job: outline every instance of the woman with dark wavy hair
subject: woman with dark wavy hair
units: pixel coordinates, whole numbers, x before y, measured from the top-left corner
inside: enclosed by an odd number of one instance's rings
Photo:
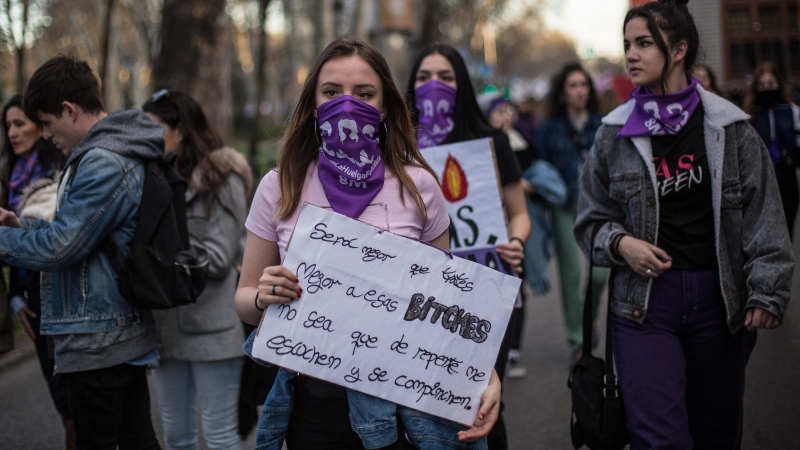
[[[15,95],[3,106],[2,121],[4,140],[0,161],[0,203],[4,209],[13,210],[18,216],[50,220],[55,212],[56,179],[63,163],[64,156],[51,142],[44,139],[41,127],[25,115],[22,106],[22,95]],[[22,324],[28,337],[34,341],[40,366],[56,408],[63,421],[67,448],[74,448],[75,442],[74,426],[69,406],[67,381],[64,374],[54,374],[55,361],[52,355],[52,337],[40,334],[41,303],[40,292],[40,272],[10,266],[9,296],[11,308]],[[4,277],[0,277],[0,290],[5,291]]]
[[[596,132],[600,125],[599,104],[595,87],[589,74],[580,64],[567,64],[552,79],[547,100],[549,115],[540,127],[537,137],[537,146],[541,158],[555,165],[568,188],[568,198],[564,206],[551,206],[556,256],[558,261],[561,297],[567,341],[572,363],[580,359],[583,341],[582,327],[583,303],[581,296],[581,265],[578,246],[572,230],[577,216],[578,200],[578,176],[580,168],[593,144]],[[595,315],[600,296],[608,276],[608,271],[602,268],[594,268],[592,279],[585,282],[592,283],[592,304]]]

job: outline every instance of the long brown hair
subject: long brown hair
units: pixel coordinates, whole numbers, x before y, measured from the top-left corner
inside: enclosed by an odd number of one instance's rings
[[[780,71],[776,64],[769,62],[761,62],[756,68],[751,82],[747,89],[743,103],[743,110],[749,114],[752,114],[758,90],[758,80],[766,73],[772,74],[777,81],[781,100],[783,103],[790,104],[791,99],[786,88],[786,84]]]
[[[281,196],[278,217],[285,219],[293,213],[299,204],[309,165],[317,160],[319,147],[316,132],[314,112],[316,108],[315,96],[319,74],[323,65],[331,59],[357,55],[369,64],[379,77],[383,88],[383,105],[385,112],[384,127],[380,127],[380,138],[382,154],[386,167],[399,179],[401,201],[405,202],[403,188],[410,192],[418,208],[427,221],[427,216],[424,204],[417,188],[405,169],[406,165],[421,167],[435,177],[435,173],[422,157],[418,149],[409,111],[392,78],[388,65],[379,51],[369,44],[346,34],[330,43],[316,60],[310,70],[285,134],[278,162]]]

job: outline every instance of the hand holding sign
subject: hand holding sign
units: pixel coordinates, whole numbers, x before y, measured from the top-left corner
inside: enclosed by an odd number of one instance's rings
[[[302,292],[302,288],[296,283],[299,281],[293,272],[283,266],[274,266],[265,268],[258,285],[258,294],[256,298],[256,304],[258,308],[262,310],[271,304],[288,303],[299,298]]]
[[[288,304],[272,304],[265,313],[252,352],[255,358],[464,424],[488,424],[499,395],[487,387],[520,281],[422,243],[391,234],[329,211],[304,205],[281,270],[261,279],[267,283],[297,280],[304,289],[302,299]],[[465,439],[471,439],[485,431],[479,428],[466,431]]]

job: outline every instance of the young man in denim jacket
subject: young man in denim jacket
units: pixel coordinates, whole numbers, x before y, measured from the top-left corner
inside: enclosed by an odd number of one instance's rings
[[[163,156],[163,128],[139,111],[132,110],[106,114],[101,100],[98,82],[86,62],[59,55],[49,60],[36,71],[25,89],[23,105],[26,115],[42,125],[45,139],[50,139],[68,158],[59,184],[56,216],[52,222],[17,218],[12,211],[0,210],[0,259],[12,265],[42,272],[41,292],[42,306],[41,331],[54,336],[56,372],[67,374],[71,407],[74,418],[78,448],[159,448],[152,425],[145,365],[158,359],[157,338],[151,311],[135,308],[120,295],[115,273],[97,246],[107,238],[127,254],[137,223],[143,183],[145,161]]]

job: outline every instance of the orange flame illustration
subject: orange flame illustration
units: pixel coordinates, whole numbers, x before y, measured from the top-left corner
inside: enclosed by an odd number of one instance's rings
[[[447,201],[454,203],[464,199],[467,195],[468,183],[465,173],[455,158],[448,154],[442,179],[443,194]]]

